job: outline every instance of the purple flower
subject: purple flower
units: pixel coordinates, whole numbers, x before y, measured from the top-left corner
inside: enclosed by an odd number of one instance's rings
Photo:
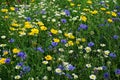
[[[54,47],[58,45],[58,43],[57,42],[53,42],[50,44]]]
[[[20,9],[16,8],[15,7],[15,11],[18,11]]]
[[[64,75],[68,77],[66,78],[72,79],[73,78],[70,74],[66,74]]]
[[[17,55],[17,56],[22,58],[23,59],[27,58],[26,57],[26,54],[23,52],[19,52]]]
[[[109,78],[109,73],[107,72],[105,72],[103,76],[106,80],[107,79]]]
[[[119,15],[117,16],[120,16],[120,12],[116,13]]]
[[[62,39],[61,42],[62,43],[66,44],[65,43],[67,42],[66,39]]]
[[[11,43],[13,43],[15,41],[12,37],[9,41]]]
[[[115,72],[116,75],[120,75],[120,69],[116,69]]]
[[[63,23],[66,23],[67,22],[66,19],[61,19],[62,24]]]
[[[70,11],[68,10],[64,10],[65,14],[68,16],[70,16]]]
[[[113,58],[116,58],[116,54],[114,53],[110,53],[109,56]]]
[[[32,19],[29,17],[27,17],[26,20],[29,21]]]
[[[115,6],[116,9],[120,9],[120,6]]]
[[[102,66],[103,71],[104,70],[107,70],[107,67],[106,66]]]
[[[47,11],[43,10],[42,9],[41,14],[46,14],[46,12]]]
[[[69,64],[68,66],[68,70],[69,70],[73,71],[75,68],[73,65]]]
[[[120,37],[118,35],[114,35],[113,38],[114,39],[118,39]]]
[[[99,24],[98,27],[102,27],[106,25],[104,24]]]
[[[30,67],[28,66],[23,66],[23,69],[21,69],[25,72],[29,72],[30,71]]]
[[[89,27],[85,24],[80,24],[79,28],[77,29],[80,30],[80,29],[87,30],[88,28]]]
[[[5,63],[10,63],[11,59],[10,61],[10,58],[7,58],[5,61]]]
[[[93,42],[89,42],[88,45],[90,47],[94,46],[94,43]]]
[[[60,68],[62,70],[64,70],[64,66],[60,65],[57,67]]]
[[[120,21],[120,19],[118,18],[112,18],[113,21]]]
[[[44,53],[44,49],[43,51],[42,47],[38,47],[37,50],[43,53]]]
[[[17,64],[17,65],[22,67],[24,63],[22,62],[18,63]]]

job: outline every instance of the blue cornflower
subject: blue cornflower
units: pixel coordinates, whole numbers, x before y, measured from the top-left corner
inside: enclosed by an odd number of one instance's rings
[[[68,66],[68,70],[69,70],[73,71],[75,68],[73,65],[69,64]]]
[[[62,24],[63,23],[66,23],[67,22],[66,19],[61,19]]]
[[[30,71],[30,67],[28,66],[23,66],[22,70],[25,72],[29,72]]]
[[[36,49],[42,53],[44,53],[44,49],[43,51],[42,47],[39,47]]]
[[[68,10],[64,10],[65,14],[68,16],[70,16],[70,11]]]
[[[12,37],[9,41],[11,43],[13,43],[15,41]]]
[[[73,78],[70,74],[66,74],[64,75],[68,77],[66,78],[73,79]]]
[[[115,72],[116,75],[120,75],[120,69],[116,69]]]
[[[19,9],[20,8],[15,8],[15,11],[18,11]]]
[[[120,12],[116,13],[119,15],[117,16],[120,16]]]
[[[107,70],[107,67],[106,66],[102,66],[103,71],[104,70]]]
[[[63,44],[67,43],[66,39],[62,39],[61,42],[61,43],[65,43]]]
[[[85,24],[80,24],[79,28],[77,29],[80,30],[80,29],[87,30],[88,28],[89,27]]]
[[[23,62],[19,62],[18,64],[17,62],[17,65],[22,67],[24,63]]]
[[[59,65],[58,68],[61,68],[59,69],[64,70],[64,66],[63,65]]]
[[[10,63],[11,59],[9,58],[8,57],[5,61],[5,63]]]
[[[42,9],[41,14],[46,14],[46,12],[47,11],[43,10]]]
[[[116,58],[116,54],[114,53],[110,53],[109,56],[113,58]]]
[[[106,71],[103,75],[104,78],[107,79],[109,78],[109,73],[107,72]]]
[[[118,35],[114,35],[113,38],[114,39],[118,39],[120,37]]]
[[[58,45],[58,43],[57,42],[53,42],[50,44],[54,47]]]
[[[94,43],[93,42],[89,42],[88,45],[90,47],[94,46]]]
[[[27,17],[26,20],[29,21],[32,19],[29,17]]]
[[[17,56],[22,58],[23,59],[27,58],[26,57],[26,54],[23,52],[19,52],[17,55]]]

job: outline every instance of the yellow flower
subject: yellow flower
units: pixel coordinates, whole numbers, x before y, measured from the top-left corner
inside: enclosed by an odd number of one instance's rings
[[[109,18],[107,21],[111,23],[112,21],[113,23],[113,20]]]
[[[26,35],[27,34],[23,31],[19,31],[20,36]]]
[[[83,11],[90,11],[90,9],[84,8]]]
[[[88,4],[92,4],[92,1],[90,0],[87,1]]]
[[[82,4],[77,4],[78,7],[82,6],[80,5]]]
[[[7,13],[8,11],[8,9],[1,9],[1,12],[3,12]]]
[[[16,9],[14,7],[10,7],[10,10],[13,11]]]
[[[75,45],[74,44],[73,41],[68,41],[68,45],[71,46]]]
[[[16,29],[12,27],[8,28],[12,31],[15,31]]]
[[[19,25],[20,24],[14,23],[10,24],[14,27],[18,27]]]
[[[8,51],[3,51],[3,55],[7,55],[8,53]]]
[[[14,53],[19,53],[20,51],[20,49],[16,48],[15,48],[11,51]]]
[[[107,10],[106,14],[110,14],[112,12],[108,11]]]
[[[103,11],[105,11],[107,9],[105,8],[99,8]]]
[[[64,36],[67,37],[69,36],[68,33],[64,33]]]
[[[70,3],[70,6],[74,7],[76,5],[74,3]]]
[[[72,34],[68,34],[68,38],[72,39],[76,39],[75,38]]]
[[[4,16],[5,19],[9,18],[9,16]]]
[[[37,24],[40,26],[44,26],[43,22],[38,22]]]
[[[50,30],[52,34],[58,34],[58,30],[52,29]]]
[[[31,2],[34,2],[36,0],[31,0]]]
[[[83,15],[82,16],[81,14],[80,19],[85,22],[87,21],[87,17]]]
[[[58,43],[59,42],[61,41],[57,38],[54,38],[53,41]]]
[[[96,10],[92,11],[91,10],[91,14],[97,14],[99,12]]]
[[[29,23],[31,22],[26,22],[23,24],[25,24],[24,28],[29,28],[27,29],[32,28],[32,25]]]
[[[23,27],[27,28],[31,28],[33,27],[29,24],[27,24]]]
[[[36,34],[40,33],[39,32],[39,30],[35,28],[33,28],[32,30],[31,28],[31,33]]]
[[[67,0],[70,2],[72,2],[72,0]]]
[[[5,62],[6,58],[0,58],[0,64],[5,64]]]
[[[44,31],[47,30],[47,27],[43,26],[41,26],[40,29]]]
[[[48,60],[52,60],[52,56],[51,55],[47,55],[46,57],[45,55],[45,58],[48,62]]]
[[[76,44],[79,44],[81,40],[79,37],[77,40],[76,38]]]
[[[116,17],[118,15],[114,12],[112,12],[112,16]]]
[[[82,43],[83,42],[86,42],[86,39],[85,38],[81,38]]]

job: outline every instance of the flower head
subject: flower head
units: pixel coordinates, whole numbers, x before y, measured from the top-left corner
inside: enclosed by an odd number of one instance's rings
[[[116,69],[115,72],[116,75],[120,75],[120,69]]]
[[[48,61],[52,60],[52,56],[51,55],[47,55],[46,57],[45,55],[45,59]]]
[[[93,42],[89,42],[88,45],[90,47],[94,46],[94,43]]]
[[[113,58],[116,58],[116,54],[114,53],[110,53],[109,56]]]
[[[62,24],[63,23],[66,23],[67,22],[66,19],[61,19]]]
[[[70,16],[70,11],[68,10],[64,10],[65,14],[68,16]]]
[[[89,76],[90,79],[95,80],[96,79],[96,75],[92,74]]]
[[[89,27],[85,24],[80,24],[79,28],[77,29],[80,30],[80,29],[87,30],[88,28]]]
[[[118,39],[120,37],[118,35],[114,35],[113,38],[114,39]]]

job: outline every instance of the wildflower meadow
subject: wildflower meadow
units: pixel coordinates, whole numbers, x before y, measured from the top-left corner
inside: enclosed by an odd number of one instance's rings
[[[0,0],[0,80],[120,80],[120,0]]]

